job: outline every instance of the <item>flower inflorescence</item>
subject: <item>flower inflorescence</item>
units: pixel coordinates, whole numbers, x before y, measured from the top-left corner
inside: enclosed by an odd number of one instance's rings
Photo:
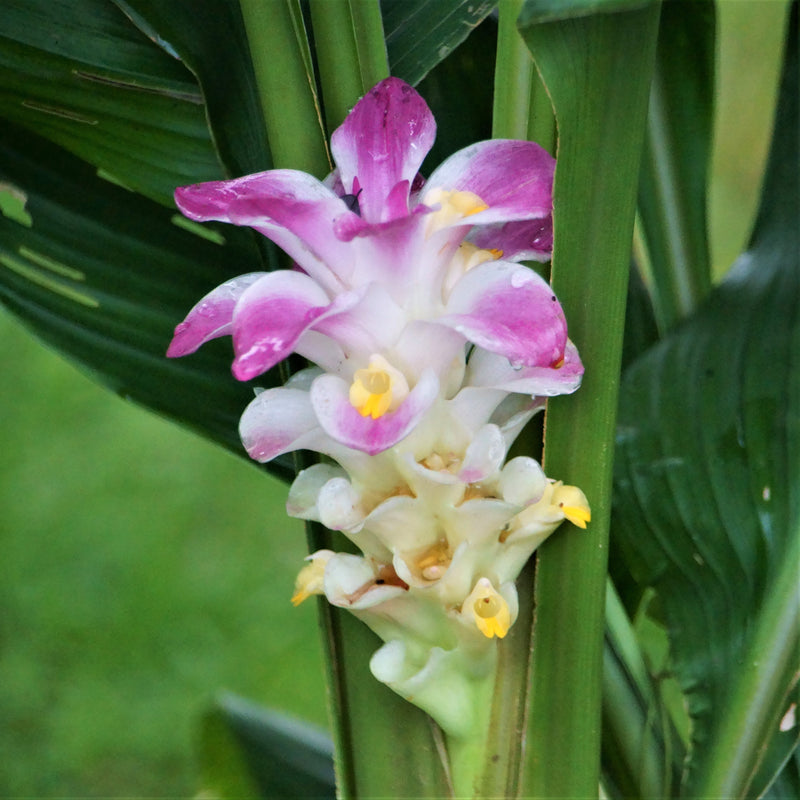
[[[505,636],[519,612],[515,581],[532,552],[565,518],[584,528],[591,515],[583,492],[548,479],[535,459],[505,457],[513,440],[550,396],[576,391],[584,371],[551,286],[519,260],[547,260],[552,246],[552,157],[535,143],[506,140],[482,141],[451,156],[424,183],[418,171],[435,138],[435,121],[421,97],[403,81],[389,77],[363,97],[331,139],[337,168],[324,182],[288,169],[177,189],[176,200],[183,213],[196,221],[217,220],[253,227],[291,255],[296,269],[244,275],[226,282],[201,300],[176,329],[168,356],[184,356],[214,337],[232,335],[235,377],[249,381],[296,352],[314,365],[295,374],[283,387],[260,391],[242,415],[239,434],[250,456],[263,462],[297,449],[313,450],[328,458],[300,473],[290,489],[287,512],[341,532],[360,548],[361,556],[323,550],[311,555],[298,577],[293,604],[317,593],[361,618],[386,642],[370,662],[374,675],[430,713],[451,736],[467,735],[475,699],[493,675],[497,640]]]

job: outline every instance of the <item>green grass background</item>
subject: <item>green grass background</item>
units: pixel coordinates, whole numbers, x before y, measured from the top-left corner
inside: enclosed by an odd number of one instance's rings
[[[294,577],[305,551],[302,527],[284,515],[285,488],[252,466],[181,429],[107,393],[36,342],[7,313],[0,316],[3,357],[0,388],[0,797],[191,797],[198,789],[194,759],[198,717],[223,687],[317,723],[326,722],[320,653],[313,603],[294,610],[289,603]],[[767,141],[785,2],[725,0],[721,4],[720,101],[711,201],[715,270],[722,275],[749,236]]]

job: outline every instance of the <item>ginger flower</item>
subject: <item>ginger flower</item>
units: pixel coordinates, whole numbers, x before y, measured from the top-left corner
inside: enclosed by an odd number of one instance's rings
[[[294,260],[294,269],[243,275],[223,283],[200,301],[177,327],[167,355],[186,356],[214,337],[232,335],[234,377],[253,380],[295,352],[311,362],[281,387],[259,392],[242,414],[239,432],[248,455],[263,463],[291,450],[312,450],[329,457],[299,473],[290,490],[286,509],[291,516],[317,521],[349,538],[361,554],[321,550],[308,557],[296,580],[293,605],[317,594],[362,619],[384,642],[369,664],[374,676],[430,714],[452,740],[485,737],[499,644],[518,617],[517,576],[535,549],[566,519],[584,529],[591,516],[588,503],[581,490],[547,478],[536,460],[523,456],[507,460],[508,449],[531,416],[545,407],[545,398],[576,391],[584,369],[551,286],[519,260],[547,260],[552,246],[552,184],[555,160],[535,143],[505,140],[479,142],[452,155],[425,180],[418,173],[435,137],[435,122],[423,99],[406,83],[389,77],[364,95],[331,139],[336,170],[325,180],[285,169],[177,189],[176,203],[189,218],[249,226],[271,239]]]
[[[568,341],[565,317],[548,284],[518,260],[548,258],[552,244],[551,195],[554,159],[536,143],[510,140],[482,141],[452,155],[424,181],[418,171],[435,138],[435,122],[428,107],[414,89],[397,78],[387,78],[364,95],[331,139],[336,169],[324,182],[302,172],[284,169],[179,188],[174,195],[181,211],[195,221],[217,220],[254,228],[289,253],[297,269],[245,274],[224,283],[200,301],[177,328],[167,354],[172,357],[188,355],[210,339],[231,334],[234,348],[233,373],[239,380],[251,380],[296,352],[320,369],[304,384],[261,392],[242,420],[241,434],[249,454],[261,462],[301,446],[326,452],[339,445],[371,454],[381,453],[406,438],[441,396],[449,400],[462,384],[466,368],[470,386],[544,396],[573,392],[579,385],[582,369],[576,350]]]

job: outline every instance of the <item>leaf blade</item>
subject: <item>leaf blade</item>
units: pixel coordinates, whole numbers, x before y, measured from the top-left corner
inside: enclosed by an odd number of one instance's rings
[[[238,419],[253,391],[230,376],[230,354],[224,342],[211,343],[196,354],[178,361],[164,357],[176,321],[205,293],[234,274],[262,268],[260,256],[248,234],[230,227],[216,244],[173,223],[174,212],[97,177],[91,167],[52,144],[7,124],[0,132],[0,185],[11,187],[27,199],[26,208],[33,224],[29,227],[5,216],[0,217],[0,253],[5,260],[0,275],[0,301],[60,352],[88,369],[112,390],[190,426],[239,455],[245,456],[237,435]],[[289,458],[274,463],[274,472],[284,478],[294,473]],[[262,385],[280,385],[279,375],[273,371],[258,381]]]
[[[796,299],[800,290],[797,161],[797,10],[795,6],[775,134],[758,220],[751,245],[724,282],[693,317],[632,366],[625,378],[621,407],[616,502],[620,546],[642,585],[653,585],[659,593],[670,628],[676,674],[686,694],[693,722],[692,745],[684,796],[746,796],[762,794],[774,774],[760,767],[783,762],[775,751],[794,747],[792,739],[779,736],[777,722],[786,710],[798,669],[796,574],[787,580],[786,569],[794,572],[800,538],[800,499],[794,475],[800,462],[800,381],[796,357],[800,349],[800,318]]]

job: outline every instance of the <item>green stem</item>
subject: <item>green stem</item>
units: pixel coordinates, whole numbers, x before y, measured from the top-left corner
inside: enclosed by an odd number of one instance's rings
[[[658,5],[641,9],[540,24],[523,13],[521,28],[553,100],[559,127],[558,163],[554,189],[554,249],[551,280],[564,308],[572,337],[580,349],[586,369],[583,385],[574,396],[551,399],[547,409],[545,456],[547,474],[583,488],[594,513],[588,531],[562,530],[545,542],[537,556],[531,699],[527,740],[528,753],[523,794],[540,798],[596,798],[600,774],[601,687],[608,536],[614,435],[626,293],[639,166],[658,23]],[[525,11],[538,11],[533,3]]]
[[[315,47],[319,66],[326,121],[329,131],[333,131],[344,119],[352,105],[371,87],[389,74],[381,13],[378,0],[310,0],[310,7],[315,37]]]
[[[495,72],[492,137],[497,138],[509,138],[526,139],[530,114],[530,96],[536,73],[534,62],[516,26],[516,21],[522,6],[522,0],[500,0],[498,5],[499,15],[496,67]]]
[[[278,0],[271,2],[260,0],[239,0],[255,74],[257,87],[274,167],[291,167],[322,177],[330,171],[331,166],[317,100],[310,54],[298,0]]]
[[[788,696],[800,677],[800,590],[797,579],[800,560],[800,525],[796,524],[777,579],[771,585],[752,639],[714,735],[714,743],[709,748],[710,758],[694,796],[705,797],[746,798],[750,796],[750,784],[767,750],[766,745],[777,731],[780,719],[787,710]]]
[[[497,53],[495,75],[492,137],[497,138],[508,138],[535,141],[553,153],[555,142],[555,123],[549,99],[538,75],[531,55],[516,25],[523,0],[500,0]]]
[[[494,740],[490,718],[492,711],[492,699],[497,673],[496,651],[493,659],[494,667],[481,680],[474,694],[474,707],[477,718],[472,733],[469,737],[447,736],[447,749],[455,798],[485,797],[482,784],[486,765],[490,762],[492,754],[498,750],[498,743]]]

